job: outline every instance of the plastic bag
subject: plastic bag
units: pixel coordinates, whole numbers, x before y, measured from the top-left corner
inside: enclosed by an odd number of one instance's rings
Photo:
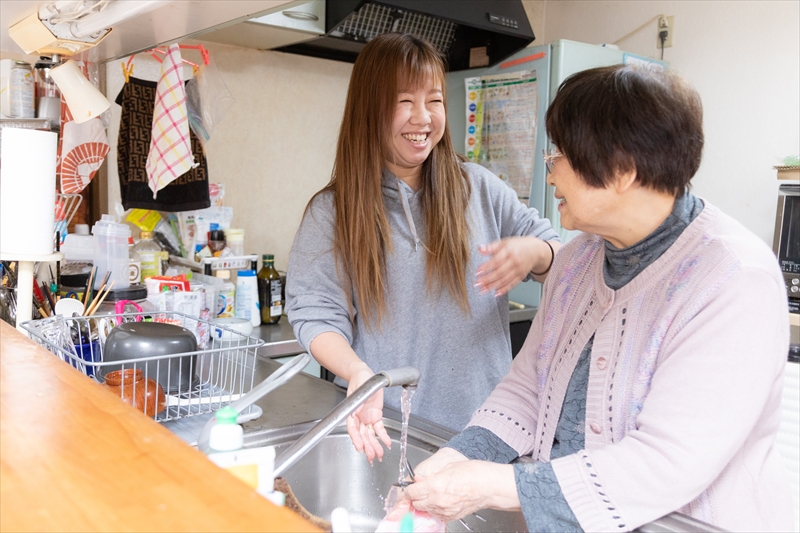
[[[203,145],[210,140],[214,129],[219,123],[235,100],[223,80],[213,61],[209,61],[209,65],[201,65],[198,69],[195,77],[186,84],[185,90],[189,123],[192,130]]]

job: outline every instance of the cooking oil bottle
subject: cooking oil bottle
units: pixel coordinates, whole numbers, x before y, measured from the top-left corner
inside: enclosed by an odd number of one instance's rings
[[[261,313],[261,320],[263,324],[274,324],[279,322],[282,312],[282,299],[281,301],[282,288],[280,276],[278,272],[274,267],[274,256],[270,254],[264,254],[262,257],[262,268],[257,274],[259,302]]]

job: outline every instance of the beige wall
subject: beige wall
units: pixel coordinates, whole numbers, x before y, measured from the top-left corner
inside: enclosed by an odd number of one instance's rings
[[[313,194],[324,186],[330,178],[337,136],[352,65],[343,63],[275,52],[252,50],[212,43],[204,43],[236,101],[206,146],[210,181],[224,183],[226,187],[225,205],[234,207],[234,226],[245,228],[246,253],[274,253],[277,268],[285,270],[292,241],[306,204]],[[109,206],[120,199],[116,162],[116,140],[118,135],[120,107],[113,104],[109,135],[112,146],[109,156]],[[157,80],[160,65],[148,56],[139,55],[135,58],[134,76],[144,79]],[[107,65],[108,96],[112,101],[122,88],[123,80],[120,64],[117,60]],[[196,52],[188,51],[185,58],[198,61]],[[188,79],[191,73],[187,66],[183,76]]]
[[[700,93],[704,104],[705,151],[701,167],[693,182],[694,192],[710,201],[743,224],[771,246],[773,235],[778,186],[772,166],[780,163],[784,156],[800,152],[800,1],[741,0],[729,1],[595,1],[550,0],[525,2],[531,20],[545,29],[537,36],[536,45],[566,39],[598,44],[616,42],[644,24],[640,29],[617,43],[622,50],[658,58],[656,16],[662,14],[675,16],[673,47],[665,49],[664,59],[691,81]]]

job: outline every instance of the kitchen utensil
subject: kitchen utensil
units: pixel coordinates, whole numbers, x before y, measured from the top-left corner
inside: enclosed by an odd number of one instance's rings
[[[167,357],[136,363],[137,368],[143,368],[147,377],[154,377],[168,394],[190,391],[195,381],[197,342],[195,335],[190,330],[176,325],[154,322],[126,322],[112,329],[107,338],[103,354],[104,362],[114,361],[125,362],[133,359],[148,358],[187,353],[177,359]],[[111,365],[98,368],[101,378],[110,371],[121,369],[121,366]]]
[[[385,508],[388,514],[397,507],[398,502],[405,497],[403,490],[406,487],[414,483],[414,473],[410,463],[406,455],[405,460],[406,471],[410,474],[411,480],[403,480],[393,484],[388,493],[385,502]]]
[[[115,301],[114,314],[121,315],[126,312],[126,306],[130,305],[130,306],[134,308],[136,312],[141,313],[143,312],[143,308],[138,304],[131,300],[120,300],[116,302]],[[121,316],[116,316],[117,325],[123,324],[123,320]],[[142,320],[142,316],[136,316],[135,319],[136,322],[140,322]]]
[[[16,288],[0,287],[0,320],[6,321],[8,323],[14,325],[16,322]]]
[[[103,386],[126,402],[149,416],[154,416],[166,408],[166,398],[162,387],[154,380],[150,378],[145,380],[141,369],[126,369],[113,371],[105,375]]]
[[[69,317],[73,316],[73,312],[79,315],[83,315],[84,309],[84,305],[80,300],[72,298],[61,298],[55,305],[55,313],[60,316]]]
[[[85,361],[95,363],[101,361],[101,353],[99,344],[97,340],[81,344],[75,344],[74,347],[77,356]],[[91,365],[85,365],[85,374],[90,377],[94,375],[95,366]],[[80,362],[73,360],[71,363],[73,367],[78,368]]]
[[[107,296],[109,292],[114,285],[117,280],[112,280],[111,283],[105,290],[101,295],[98,291],[98,295],[92,303],[86,313],[87,316],[92,316],[96,310],[102,303]]]
[[[84,288],[84,292],[82,302],[87,309],[90,303],[91,297],[91,289],[95,274],[96,274],[96,267],[93,267],[90,273],[89,277],[86,281]]]

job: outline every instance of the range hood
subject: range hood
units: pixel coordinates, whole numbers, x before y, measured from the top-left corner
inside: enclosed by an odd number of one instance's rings
[[[361,49],[375,36],[393,31],[415,34],[431,42],[443,56],[450,71],[454,71],[494,65],[526,46],[535,39],[521,0],[327,0],[325,4],[325,35],[309,40],[275,49],[280,51],[354,63]]]

